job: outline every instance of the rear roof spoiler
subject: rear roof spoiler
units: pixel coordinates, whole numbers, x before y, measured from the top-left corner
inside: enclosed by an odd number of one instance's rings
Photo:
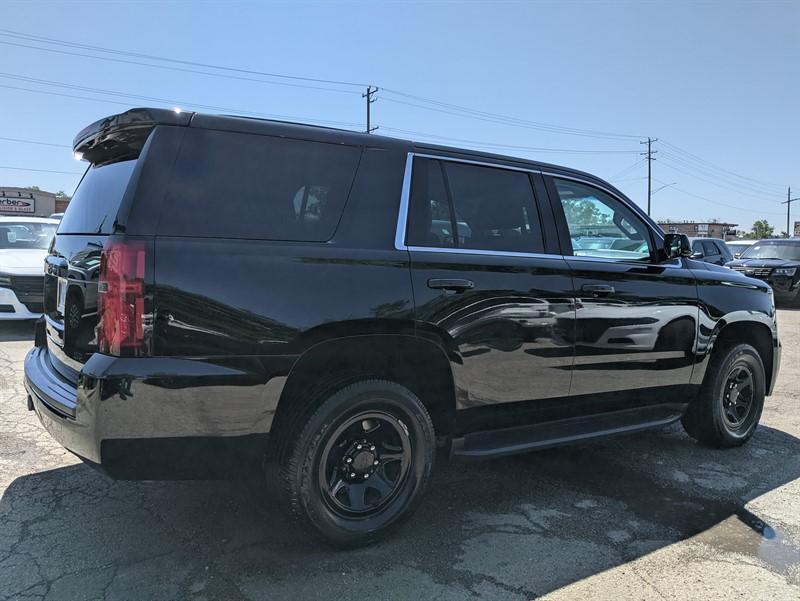
[[[151,131],[158,125],[188,126],[194,113],[166,109],[136,108],[122,113],[101,119],[86,127],[77,134],[73,142],[73,150],[91,163],[98,163],[137,157]]]

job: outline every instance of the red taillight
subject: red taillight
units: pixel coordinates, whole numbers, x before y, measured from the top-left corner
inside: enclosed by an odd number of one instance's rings
[[[136,356],[144,350],[145,343],[144,326],[144,297],[145,247],[142,241],[109,241],[104,246],[101,255],[101,263],[98,286],[98,327],[97,331],[98,347],[100,352],[118,356]]]

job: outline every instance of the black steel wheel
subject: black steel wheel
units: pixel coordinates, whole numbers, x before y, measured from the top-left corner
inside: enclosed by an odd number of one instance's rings
[[[350,416],[329,438],[319,463],[318,473],[320,489],[331,510],[346,516],[367,516],[377,512],[394,497],[406,478],[412,461],[411,442],[407,426],[392,414],[380,411],[367,411]]]
[[[762,413],[766,389],[766,378],[762,359],[755,348],[746,344],[738,344],[716,349],[707,368],[705,380],[697,399],[693,401],[682,420],[685,429],[690,436],[705,444],[718,447],[730,447],[742,445],[754,434]]]
[[[300,521],[313,527],[329,541],[339,546],[355,546],[373,542],[401,523],[420,502],[434,462],[435,440],[432,422],[423,404],[410,390],[396,383],[382,380],[362,380],[349,385],[329,396],[308,419],[300,433],[290,441],[291,448],[281,469],[291,511]]]
[[[745,424],[754,407],[755,386],[754,377],[749,365],[745,362],[740,362],[733,365],[729,372],[723,388],[722,402],[723,406],[722,414],[726,424],[730,429],[735,430]]]

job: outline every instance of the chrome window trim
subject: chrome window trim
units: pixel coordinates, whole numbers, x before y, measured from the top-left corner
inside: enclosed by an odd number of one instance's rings
[[[560,259],[569,258],[560,255],[537,253],[529,253],[509,251],[500,251],[473,249],[456,248],[446,247],[429,247],[407,246],[406,250],[417,252],[429,252],[453,254],[478,255],[489,256],[515,257],[549,259]]]
[[[411,154],[417,157],[463,163],[494,168],[531,173],[541,173],[541,169],[529,168],[525,168],[496,163],[451,157],[422,153],[412,153]]]
[[[410,197],[410,192],[414,152],[409,152],[406,158],[405,169],[402,183],[400,205],[395,237],[395,248],[398,250],[408,250],[405,240]]]
[[[575,181],[598,188],[618,200],[641,218],[643,214],[638,206],[598,183],[585,178],[531,168],[529,169],[495,163],[465,159],[425,153],[412,152],[407,152],[395,238],[395,249],[405,251],[508,257],[573,260],[620,264],[628,264],[638,266],[664,266],[668,263],[647,263],[634,260],[554,254],[455,248],[449,247],[423,247],[406,245],[405,240],[410,199],[413,162],[415,157],[463,163],[522,172],[533,174],[538,174]]]

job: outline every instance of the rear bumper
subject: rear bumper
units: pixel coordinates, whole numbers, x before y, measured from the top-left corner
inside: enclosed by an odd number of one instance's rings
[[[28,408],[34,410],[45,428],[56,441],[81,458],[99,466],[112,477],[130,479],[227,477],[249,472],[262,458],[275,409],[285,378],[262,376],[201,361],[162,358],[122,359],[96,354],[92,356],[81,371],[76,386],[59,374],[46,347],[35,347],[25,358],[25,385],[28,395]]]

